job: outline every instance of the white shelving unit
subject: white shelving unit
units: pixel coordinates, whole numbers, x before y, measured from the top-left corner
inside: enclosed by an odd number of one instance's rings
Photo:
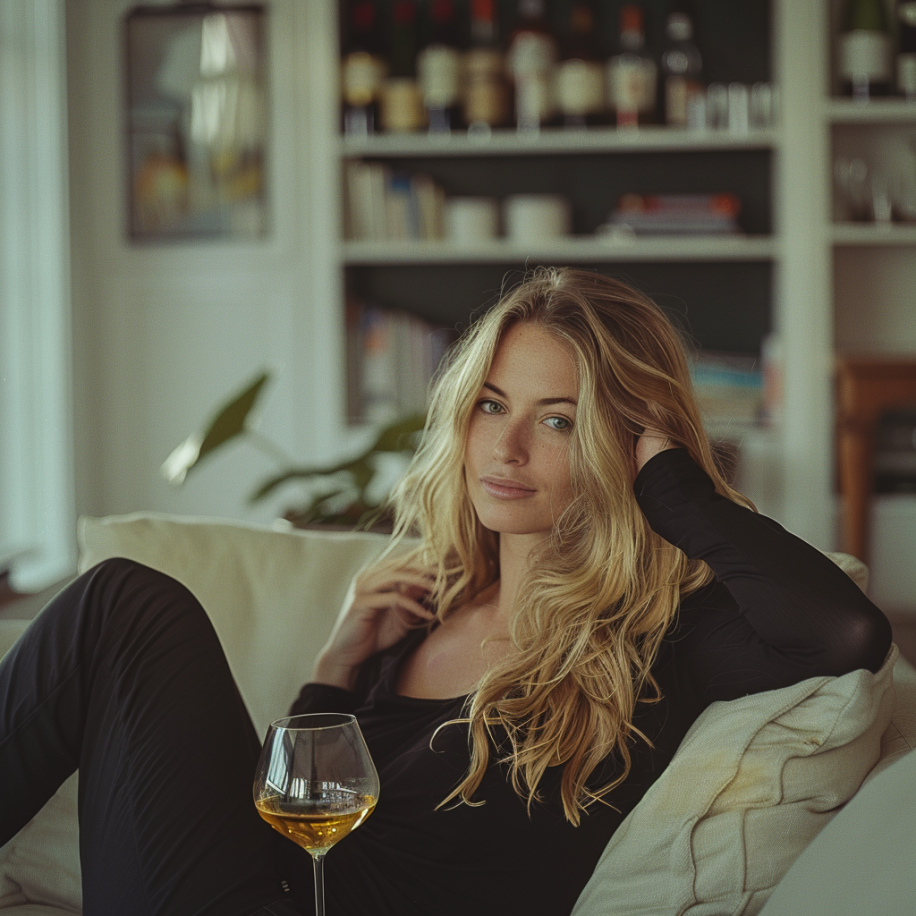
[[[315,282],[328,306],[320,318],[330,338],[340,340],[340,348],[328,353],[327,365],[344,384],[344,279],[352,272],[441,268],[452,271],[515,263],[632,264],[674,263],[715,272],[717,265],[767,264],[772,277],[772,326],[782,337],[784,406],[780,426],[766,430],[744,429],[736,433],[749,447],[752,494],[765,510],[779,517],[788,527],[825,549],[835,546],[832,379],[835,348],[842,335],[844,293],[837,291],[837,271],[852,251],[854,260],[909,261],[916,228],[896,225],[887,229],[832,220],[832,144],[835,133],[895,131],[912,125],[916,109],[896,102],[865,107],[830,98],[832,0],[813,0],[809,3],[772,0],[773,81],[780,99],[778,124],[772,129],[740,135],[647,128],[630,132],[607,129],[575,133],[547,129],[535,138],[520,138],[511,131],[495,132],[487,139],[380,136],[359,140],[339,137],[336,126],[336,88],[311,60],[312,86],[320,88],[317,117],[311,117],[312,148],[318,156],[317,185],[323,202],[334,204],[313,227],[319,250],[313,259],[322,266]],[[576,157],[645,155],[671,159],[679,154],[754,155],[760,150],[770,156],[770,233],[735,237],[662,239],[640,238],[625,243],[581,235],[525,251],[502,239],[480,247],[459,248],[443,243],[370,243],[344,240],[341,203],[342,167],[349,160],[368,159],[415,167],[416,161],[463,160],[469,163],[516,158],[523,163],[545,157],[574,164]],[[324,0],[310,6],[311,47],[338,47],[334,0]],[[354,434],[341,428],[342,439]]]

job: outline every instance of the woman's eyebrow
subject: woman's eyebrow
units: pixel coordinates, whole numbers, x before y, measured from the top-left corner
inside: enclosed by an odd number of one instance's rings
[[[565,397],[542,398],[536,402],[538,406],[566,403],[576,408],[577,402],[575,398],[563,396]],[[483,387],[492,391],[501,397],[508,399],[508,395],[495,385],[489,382],[484,382]]]

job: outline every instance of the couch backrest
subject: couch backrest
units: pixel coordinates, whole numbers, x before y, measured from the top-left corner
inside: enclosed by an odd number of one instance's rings
[[[197,519],[143,513],[126,516],[79,520],[80,570],[117,555],[128,558],[172,575],[192,591],[210,615],[259,735],[264,735],[271,720],[284,715],[302,684],[308,680],[316,654],[327,639],[355,573],[382,552],[388,538],[374,533],[281,530],[212,519]]]

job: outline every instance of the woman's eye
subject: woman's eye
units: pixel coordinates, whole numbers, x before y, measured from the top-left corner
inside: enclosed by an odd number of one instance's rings
[[[571,421],[564,417],[555,416],[557,417],[548,417],[544,422],[552,428],[559,431],[565,431],[570,429],[572,425]]]
[[[497,414],[503,411],[502,405],[497,402],[490,400],[484,400],[479,403],[479,406],[484,413],[491,414]]]

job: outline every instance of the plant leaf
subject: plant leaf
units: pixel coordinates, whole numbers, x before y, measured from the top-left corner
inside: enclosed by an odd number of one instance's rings
[[[269,372],[262,372],[245,388],[221,407],[211,419],[204,433],[198,461],[212,451],[244,432],[248,416],[255,405],[263,387],[270,377]]]
[[[210,420],[203,433],[197,432],[191,434],[173,450],[161,467],[161,474],[172,484],[179,485],[184,481],[188,472],[200,462],[202,458],[243,433],[249,415],[270,375],[266,372],[262,372],[240,392],[219,408]]]
[[[378,452],[397,452],[411,450],[415,447],[412,438],[425,427],[425,418],[424,414],[413,414],[382,429],[367,454]]]

